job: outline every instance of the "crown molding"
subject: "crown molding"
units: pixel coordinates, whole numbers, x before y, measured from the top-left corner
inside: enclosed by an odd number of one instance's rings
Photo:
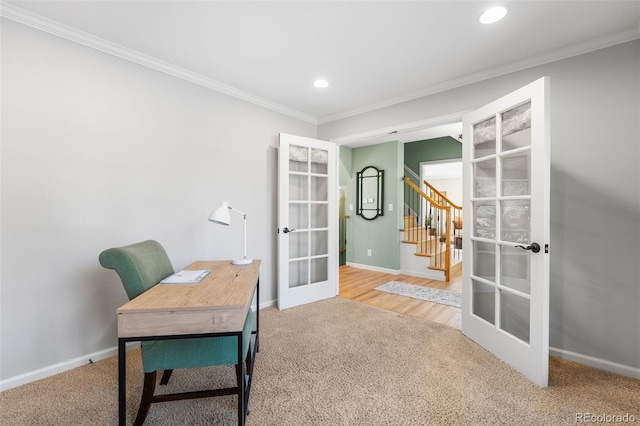
[[[320,125],[395,105],[496,77],[601,49],[640,38],[640,23],[637,28],[596,40],[546,53],[504,66],[450,80],[416,91],[357,108],[318,118],[257,96],[250,93],[142,53],[108,41],[63,24],[32,13],[13,5],[0,1],[0,15],[12,20],[106,53],[173,76],[221,93],[315,125]]]
[[[242,90],[169,63],[79,30],[74,28],[27,11],[16,6],[1,2],[0,15],[11,20],[80,44],[126,60],[184,80],[221,93],[274,111],[312,124],[317,125],[318,121],[316,117],[301,112],[257,96]]]
[[[365,106],[318,118],[318,125],[324,124],[395,105],[438,93],[519,71],[598,50],[635,40],[640,38],[640,23],[637,28],[603,38],[552,51],[501,67],[493,68],[486,71],[471,74],[422,89]]]

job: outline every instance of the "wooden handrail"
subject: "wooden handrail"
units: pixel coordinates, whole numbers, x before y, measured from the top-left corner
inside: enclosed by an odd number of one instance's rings
[[[450,200],[447,196],[434,187],[429,183],[425,180],[423,180],[423,183],[427,186],[440,197],[450,204],[453,208],[460,210],[462,209],[462,207],[457,205]]]
[[[404,182],[407,184],[431,204],[435,207],[441,209],[445,209],[449,208],[449,206],[443,205],[441,205],[434,200],[425,193],[407,177],[405,177],[407,176],[403,177]]]

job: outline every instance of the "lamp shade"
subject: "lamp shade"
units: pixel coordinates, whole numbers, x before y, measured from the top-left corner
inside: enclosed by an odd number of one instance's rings
[[[213,211],[210,215],[208,220],[219,224],[229,226],[230,224],[230,210],[228,202],[222,201],[220,206]]]

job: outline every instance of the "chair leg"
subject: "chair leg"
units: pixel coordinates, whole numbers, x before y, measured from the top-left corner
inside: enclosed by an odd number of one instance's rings
[[[163,374],[161,378],[160,384],[163,385],[167,385],[172,374],[173,370],[164,370]]]
[[[155,388],[157,375],[156,371],[149,373],[145,373],[144,378],[143,392],[140,404],[137,415],[134,421],[134,426],[139,426],[143,424],[149,411],[150,405],[151,404]]]

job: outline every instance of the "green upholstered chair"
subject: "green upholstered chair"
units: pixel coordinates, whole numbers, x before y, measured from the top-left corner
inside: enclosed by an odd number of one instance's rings
[[[158,370],[163,372],[160,385],[168,384],[173,369],[192,368],[235,364],[238,378],[246,378],[247,371],[251,371],[251,334],[253,327],[253,313],[249,310],[243,332],[243,348],[245,359],[244,363],[237,364],[237,339],[233,336],[147,341],[141,342],[141,349],[144,372],[143,393],[134,425],[142,425],[147,415],[151,403],[183,399],[238,394],[238,387],[176,394],[154,396]],[[122,247],[108,249],[99,254],[99,262],[105,268],[115,270],[120,277],[130,300],[149,289],[174,272],[171,262],[162,246],[156,241],[149,240]]]

